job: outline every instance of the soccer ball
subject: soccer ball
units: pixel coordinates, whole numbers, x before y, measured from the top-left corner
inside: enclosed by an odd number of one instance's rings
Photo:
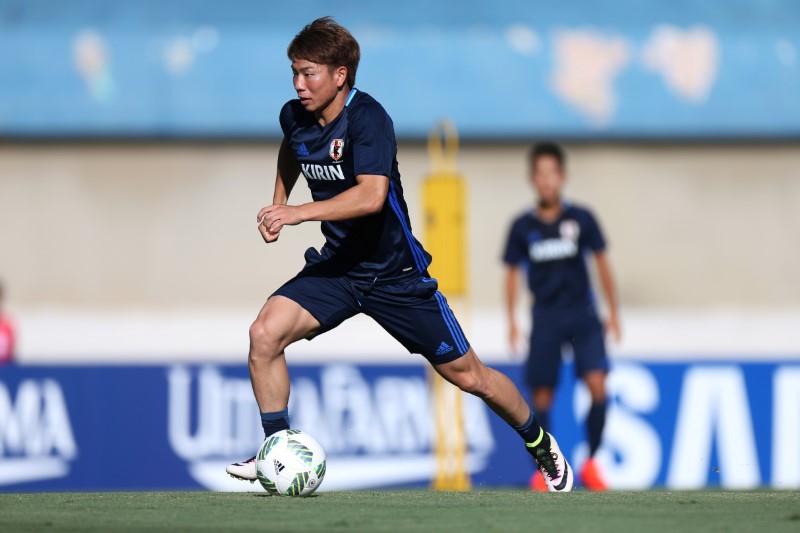
[[[324,477],[326,470],[326,455],[320,444],[310,436],[298,430],[290,429],[279,431],[265,439],[256,457],[256,464],[258,480],[266,491],[273,495],[308,496],[318,488]]]

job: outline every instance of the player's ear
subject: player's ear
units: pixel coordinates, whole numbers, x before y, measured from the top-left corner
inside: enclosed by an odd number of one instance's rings
[[[347,80],[348,70],[346,66],[337,66],[334,71],[334,76],[337,86],[339,89],[343,88]]]

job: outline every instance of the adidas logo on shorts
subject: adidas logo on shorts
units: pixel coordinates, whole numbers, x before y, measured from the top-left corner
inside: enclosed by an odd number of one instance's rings
[[[453,350],[454,348],[446,343],[447,342],[442,342],[439,346],[436,352],[436,355],[443,355]]]

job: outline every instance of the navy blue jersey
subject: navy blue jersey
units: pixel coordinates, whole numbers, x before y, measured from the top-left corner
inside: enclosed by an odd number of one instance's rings
[[[320,125],[312,113],[305,110],[298,99],[292,100],[283,106],[280,115],[280,122],[285,138],[310,189],[314,201],[329,199],[356,185],[356,175],[386,175],[390,181],[389,193],[381,211],[373,215],[344,221],[322,222],[320,227],[327,241],[321,251],[324,260],[339,273],[361,279],[391,279],[416,271],[424,274],[432,259],[413,236],[402,188],[396,155],[397,148],[392,120],[380,104],[366,93],[352,89],[343,111],[331,122],[324,126]]]
[[[535,296],[535,309],[563,309],[592,304],[594,300],[586,262],[586,254],[605,250],[606,244],[601,230],[591,211],[565,202],[561,216],[550,224],[537,219],[535,211],[528,211],[517,218],[512,225],[508,238],[503,258],[506,264],[523,266],[527,271],[529,288]]]

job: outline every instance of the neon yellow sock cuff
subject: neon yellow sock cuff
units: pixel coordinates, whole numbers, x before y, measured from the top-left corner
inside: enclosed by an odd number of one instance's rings
[[[526,447],[532,448],[538,446],[541,442],[543,439],[544,434],[544,430],[540,427],[540,433],[538,437],[534,442],[530,443],[526,443]]]

